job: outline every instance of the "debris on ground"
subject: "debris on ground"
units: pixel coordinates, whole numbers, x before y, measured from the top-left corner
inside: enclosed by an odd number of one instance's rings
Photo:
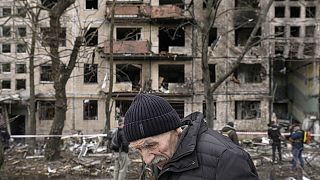
[[[5,153],[5,161],[3,166],[0,170],[0,174],[4,177],[18,177],[36,175],[50,177],[64,177],[68,175],[87,177],[112,178],[114,166],[114,154],[108,149],[107,144],[97,137],[88,137],[80,139],[70,138],[65,139],[61,149],[61,159],[49,162],[44,159],[44,144],[38,145],[33,155],[28,154],[30,148],[28,144],[20,143],[12,143],[9,149]],[[293,172],[290,162],[292,158],[291,152],[286,143],[282,144],[282,151],[283,162],[272,162],[272,150],[266,138],[256,138],[251,140],[247,139],[242,141],[242,145],[245,150],[249,152],[258,171],[261,180],[268,179],[320,179],[320,164],[319,166],[320,157],[319,144],[314,144],[306,145],[302,155],[305,159],[305,169],[299,168]],[[140,155],[136,152],[130,149],[129,156],[131,161],[129,167],[127,175],[128,179],[139,179],[142,175],[142,171],[145,167]]]

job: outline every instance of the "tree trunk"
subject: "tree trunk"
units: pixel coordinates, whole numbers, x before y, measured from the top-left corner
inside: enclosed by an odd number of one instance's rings
[[[67,82],[75,66],[79,50],[82,44],[83,37],[76,37],[72,51],[67,65],[63,64],[60,60],[59,47],[59,36],[61,28],[60,17],[65,13],[66,9],[70,7],[76,0],[65,0],[63,1],[57,1],[56,5],[49,11],[50,23],[50,38],[48,43],[50,48],[50,56],[52,64],[52,74],[54,83],[55,95],[55,114],[52,126],[51,125],[50,135],[57,135],[57,137],[50,137],[45,150],[45,156],[46,160],[57,160],[60,156],[60,141],[61,139],[60,135],[62,134],[66,117],[67,106],[66,87]]]
[[[213,93],[211,92],[211,88],[210,73],[208,61],[208,52],[209,32],[215,21],[215,17],[217,12],[214,8],[214,4],[213,0],[208,0],[207,3],[207,7],[205,11],[204,17],[204,21],[203,22],[201,27],[200,25],[201,35],[201,44],[202,42],[201,51],[201,57],[203,77],[204,89],[204,95],[206,106],[206,120],[209,128],[213,129],[214,127],[214,112]],[[215,7],[218,7],[221,1],[218,1]]]
[[[3,146],[1,139],[0,142],[0,170],[4,162],[4,144]]]
[[[36,119],[35,114],[36,110],[35,103],[35,93],[34,74],[34,69],[35,45],[37,33],[38,25],[38,19],[40,11],[39,10],[37,14],[32,14],[32,30],[33,28],[32,34],[31,45],[29,57],[29,70],[30,90],[29,107],[28,130],[28,134],[32,135],[36,135]],[[29,149],[29,153],[33,154],[36,144],[35,138],[34,137],[29,139],[29,143],[30,147]]]
[[[8,112],[8,108],[6,104],[3,104],[2,107],[3,118],[5,122],[7,132],[11,135],[11,129],[9,117]]]
[[[108,132],[110,130],[111,126],[111,111],[112,107],[110,107],[111,102],[112,98],[113,86],[113,48],[113,42],[114,24],[115,5],[115,0],[113,0],[112,9],[110,26],[109,43],[110,48],[109,52],[109,56],[105,56],[108,58],[109,58],[109,64],[110,68],[109,73],[110,74],[109,87],[108,93],[106,98],[105,107],[106,121],[104,129],[104,133]]]

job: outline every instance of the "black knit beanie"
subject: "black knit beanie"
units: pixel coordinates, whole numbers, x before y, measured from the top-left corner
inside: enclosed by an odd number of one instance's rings
[[[134,99],[128,110],[125,115],[124,127],[123,128],[126,137],[129,142],[135,141],[140,139],[157,135],[173,130],[181,126],[181,121],[176,111],[172,107],[164,98],[149,94],[139,93]]]

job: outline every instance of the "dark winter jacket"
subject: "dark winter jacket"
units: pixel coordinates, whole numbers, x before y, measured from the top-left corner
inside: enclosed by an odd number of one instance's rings
[[[5,130],[0,130],[0,140],[2,143],[3,149],[8,149],[9,147],[10,134]]]
[[[295,131],[291,134],[289,139],[292,143],[292,147],[298,149],[303,148],[304,145],[303,144],[304,132],[301,130],[297,130]]]
[[[203,115],[198,112],[191,114],[182,120],[185,122],[190,122],[191,124],[183,130],[175,152],[173,156],[163,168],[158,177],[159,180],[255,180],[259,179],[254,165],[249,154],[240,147],[235,144],[228,138],[219,133],[208,128],[203,119]]]
[[[268,130],[268,137],[272,140],[272,144],[279,144],[281,143],[281,139],[280,136],[281,138],[280,128],[276,125],[275,124],[271,126]]]
[[[118,128],[118,141],[121,146],[121,150],[119,151],[128,153],[129,147],[128,148],[129,144],[129,143],[126,138],[122,128]]]
[[[239,145],[239,142],[237,134],[235,129],[232,127],[228,125],[224,126],[226,127],[223,127],[221,131],[223,135],[228,136],[235,144]]]

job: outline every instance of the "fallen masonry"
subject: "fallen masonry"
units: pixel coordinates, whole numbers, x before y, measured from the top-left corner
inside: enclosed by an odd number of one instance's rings
[[[5,160],[2,168],[0,169],[1,179],[9,179],[13,177],[28,177],[33,176],[42,177],[41,179],[56,177],[71,178],[67,176],[78,177],[87,177],[112,178],[114,166],[114,153],[108,149],[107,144],[104,140],[98,137],[87,137],[85,138],[66,138],[61,146],[61,159],[57,161],[47,162],[44,158],[44,144],[39,143],[33,155],[28,155],[29,149],[28,144],[12,142],[9,149],[5,151]],[[242,146],[250,153],[259,173],[260,179],[308,179],[320,179],[320,164],[319,166],[320,157],[319,144],[314,143],[309,145],[305,145],[304,156],[306,164],[305,169],[300,168],[296,171],[292,171],[290,162],[292,158],[290,150],[285,143],[282,144],[283,148],[283,161],[272,163],[271,156],[271,146],[262,139],[260,140],[242,140]],[[139,154],[131,149],[129,155],[131,161],[127,175],[128,179],[154,179],[151,169],[145,167]]]

